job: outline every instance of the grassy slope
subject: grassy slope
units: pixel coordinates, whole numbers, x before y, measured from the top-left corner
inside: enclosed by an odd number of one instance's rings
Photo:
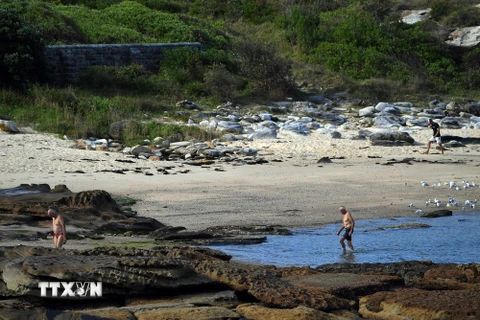
[[[287,41],[287,30],[279,27],[278,20],[285,11],[276,1],[254,2],[245,1],[241,14],[232,9],[219,6],[213,1],[149,1],[149,6],[156,4],[156,10],[147,7],[139,1],[93,1],[95,9],[79,5],[62,6],[42,1],[31,1],[25,17],[38,24],[47,43],[114,43],[199,41],[205,44],[208,53],[201,57],[186,57],[169,61],[174,67],[165,69],[161,74],[152,75],[132,66],[119,71],[109,70],[97,70],[87,75],[78,86],[66,88],[50,88],[38,85],[21,94],[8,90],[0,91],[0,114],[8,116],[22,125],[31,125],[39,130],[66,134],[72,137],[107,136],[109,124],[126,118],[142,120],[166,117],[187,120],[173,107],[175,102],[184,99],[195,100],[204,110],[212,108],[232,95],[233,100],[242,104],[258,102],[262,103],[271,98],[282,99],[287,95],[281,92],[260,93],[255,87],[260,81],[243,70],[236,55],[235,45],[252,44],[251,49],[270,54],[269,48],[277,55],[289,59],[298,84],[303,83],[302,92],[332,95],[341,92],[347,92],[350,98],[374,102],[380,100],[406,100],[423,103],[435,98],[465,97],[472,100],[479,94],[473,90],[463,91],[456,89],[438,95],[434,88],[426,88],[422,79],[417,77],[406,83],[381,78],[355,79],[342,72],[334,71],[316,60],[296,43]],[[137,128],[131,132],[130,140],[161,135],[208,136],[200,132],[181,133],[183,129],[170,126],[160,129],[155,125],[148,124]],[[394,9],[426,9],[429,1],[413,1],[392,1],[389,5]],[[251,4],[265,3],[272,5],[273,11],[260,7],[247,7]],[[215,92],[229,83],[231,92]],[[437,18],[443,21],[452,21],[451,15],[446,14]],[[246,69],[253,69],[258,63],[252,59]],[[275,71],[288,60],[279,60]],[[341,5],[347,2],[338,0],[328,3]],[[470,5],[470,1],[461,1],[463,5]],[[264,49],[256,41],[269,46]],[[205,81],[209,74],[211,82]],[[220,78],[220,84],[214,82]]]

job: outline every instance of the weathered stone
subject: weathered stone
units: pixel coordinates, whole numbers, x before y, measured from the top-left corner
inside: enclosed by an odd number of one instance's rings
[[[245,318],[252,319],[273,320],[284,319],[309,320],[313,319],[320,320],[340,320],[355,319],[355,315],[351,313],[347,316],[338,316],[332,313],[328,313],[304,306],[300,306],[290,309],[285,309],[269,308],[256,304],[243,304],[236,307],[236,311]]]
[[[387,290],[391,287],[403,283],[403,279],[397,276],[383,275],[358,275],[351,273],[344,273],[330,274],[318,273],[309,275],[283,277],[282,279],[292,284],[297,287],[308,289],[316,289],[321,288],[325,291],[337,296],[349,299],[355,299],[355,297],[373,293],[379,291]]]
[[[420,215],[421,217],[428,218],[435,218],[439,217],[452,216],[453,212],[451,210],[445,209],[440,209],[442,210],[437,210],[430,212],[426,212]]]
[[[260,301],[267,307],[293,308],[302,305],[325,311],[337,309],[347,309],[353,306],[355,302],[337,297],[322,290],[313,288],[303,289],[296,287],[280,279],[261,267],[249,266],[238,264],[231,262],[227,263],[218,261],[211,261],[209,262],[200,262],[195,266],[195,270],[216,280],[223,283],[236,290],[252,296]]]
[[[366,318],[383,319],[387,320],[408,318],[413,319],[475,319],[480,317],[480,292],[468,290],[437,290],[429,291],[417,289],[402,289],[392,292],[378,292],[372,295],[360,298],[359,303],[360,304],[359,311],[362,316]]]
[[[0,118],[0,130],[11,133],[19,133],[20,131],[17,126],[15,122],[7,120],[1,120]]]
[[[137,320],[158,320],[181,319],[239,319],[242,317],[235,312],[223,307],[211,307],[193,306],[177,307],[173,306],[169,308],[162,307],[154,308],[148,306],[134,313]]]
[[[125,214],[108,192],[101,190],[95,190],[73,193],[64,185],[58,185],[51,190],[47,184],[40,185],[21,185],[16,188],[0,190],[0,212],[0,223],[5,225],[22,223],[29,226],[45,227],[46,231],[51,231],[51,220],[46,215],[48,208],[52,206],[57,208],[64,217],[67,225],[99,231],[104,230],[120,230],[117,232],[133,231],[141,233],[147,233],[164,226],[156,220],[151,218],[131,216]]]
[[[456,46],[465,47],[473,47],[479,43],[480,26],[475,26],[471,27],[466,27],[457,29],[450,33],[449,38],[446,42],[447,44]]]
[[[373,133],[369,135],[369,140],[371,141],[372,145],[378,145],[383,142],[398,143],[404,143],[413,144],[415,141],[409,134],[405,132],[401,132],[397,131],[398,132],[381,132]]]

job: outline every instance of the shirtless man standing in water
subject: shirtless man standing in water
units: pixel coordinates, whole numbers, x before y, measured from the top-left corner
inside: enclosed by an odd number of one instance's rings
[[[340,212],[343,216],[343,224],[339,231],[337,233],[338,236],[340,234],[342,230],[346,230],[345,231],[343,235],[340,239],[340,243],[344,251],[346,250],[345,244],[344,241],[347,240],[347,243],[349,247],[353,252],[354,248],[351,241],[355,223],[354,220],[351,215],[350,212],[349,213],[343,205],[339,209]]]
[[[57,248],[61,248],[63,244],[67,242],[65,223],[63,217],[54,209],[50,208],[47,212],[47,215],[52,218],[53,237],[54,241],[54,247]]]

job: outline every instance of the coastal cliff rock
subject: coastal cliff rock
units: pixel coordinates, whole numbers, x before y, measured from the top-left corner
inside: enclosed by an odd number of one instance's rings
[[[86,229],[98,232],[107,230],[120,232],[133,231],[137,233],[147,233],[166,226],[154,219],[134,216],[123,211],[109,193],[103,190],[90,190],[73,193],[64,185],[57,185],[52,190],[48,184],[23,184],[15,188],[0,190],[0,225],[22,224],[29,226],[51,228],[51,219],[47,217],[46,213],[49,207],[56,207],[64,218],[67,226]]]
[[[340,320],[365,318],[384,319],[426,318],[451,319],[477,319],[480,315],[479,264],[459,265],[449,264],[439,265],[428,262],[407,262],[388,264],[338,264],[321,266],[315,269],[304,267],[277,268],[272,266],[249,265],[230,261],[231,257],[219,251],[202,248],[163,246],[152,249],[117,247],[101,247],[85,250],[60,250],[32,247],[19,246],[15,247],[0,247],[0,312],[5,319],[46,318],[53,314],[60,318],[81,319],[88,317],[98,317],[106,319],[330,319]],[[40,295],[39,283],[47,281],[52,283],[58,281],[74,286],[74,282],[101,282],[103,291],[101,296],[82,295],[76,291],[74,295],[61,296],[63,289],[59,288],[58,297]]]

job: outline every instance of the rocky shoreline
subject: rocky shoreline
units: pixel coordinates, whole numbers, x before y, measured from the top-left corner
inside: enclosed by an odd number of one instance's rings
[[[2,276],[0,313],[4,319],[49,318],[54,314],[56,319],[84,319],[88,316],[104,319],[351,319],[476,319],[480,316],[479,278],[479,265],[438,265],[428,261],[406,262],[387,264],[340,264],[320,266],[316,268],[281,268],[235,263],[226,255],[214,250],[177,246],[161,246],[150,249],[107,247],[84,250],[57,250],[35,247],[20,246],[16,247],[0,247]],[[52,283],[62,282],[68,284],[78,281],[101,284],[101,297],[97,292],[92,296],[78,291],[79,287],[73,287],[71,295],[55,297],[48,289],[44,298],[38,285],[45,282]],[[57,295],[65,293],[61,286]]]
[[[84,319],[89,316],[104,319],[404,319],[477,319],[480,315],[480,265],[435,264],[430,261],[414,261],[384,264],[334,264],[315,267],[292,267],[284,268],[238,263],[222,252],[195,246],[214,242],[252,244],[262,240],[265,234],[277,234],[290,235],[288,229],[277,226],[219,227],[197,232],[188,232],[182,227],[167,226],[153,219],[140,217],[112,199],[108,192],[97,190],[73,193],[64,185],[58,185],[51,189],[48,185],[21,185],[16,188],[2,191],[0,202],[0,215],[3,228],[20,223],[24,224],[24,229],[13,231],[0,230],[2,241],[22,241],[22,245],[0,247],[1,280],[0,285],[0,313],[4,319],[49,318],[54,314],[56,319]],[[56,206],[64,215],[70,230],[69,242],[92,239],[91,247],[81,249],[55,249],[37,246],[36,241],[47,238],[46,232],[24,232],[30,228],[48,228],[50,224],[44,214],[49,206]],[[114,246],[104,239],[105,234],[114,234],[123,239]],[[84,290],[85,284],[101,286],[101,291],[90,289]],[[54,294],[53,284],[59,285]]]
[[[341,204],[351,208],[356,219],[405,216],[432,215],[459,210],[478,195],[478,181],[479,104],[460,105],[434,102],[425,110],[406,103],[382,104],[354,111],[329,101],[278,104],[258,114],[235,115],[234,106],[223,106],[214,114],[204,115],[189,125],[206,126],[225,133],[223,140],[174,142],[159,138],[150,149],[143,146],[131,148],[100,140],[77,141],[74,149],[71,141],[33,132],[21,134],[2,134],[0,141],[3,179],[0,183],[0,266],[0,315],[6,319],[42,318],[71,319],[94,317],[106,319],[479,319],[479,264],[437,264],[430,261],[412,261],[384,264],[341,264],[285,268],[238,263],[222,252],[196,247],[211,244],[261,243],[268,234],[289,234],[291,228],[338,222],[337,209]],[[56,206],[66,216],[68,241],[63,250],[52,250],[51,223],[44,214],[49,206]],[[434,149],[428,157],[420,155],[431,134],[424,125],[430,116],[440,122],[447,150],[443,156]],[[41,284],[63,282],[78,289],[63,297],[42,297]],[[102,296],[84,297],[75,282],[102,284]],[[450,188],[449,183],[456,183],[457,190]]]

